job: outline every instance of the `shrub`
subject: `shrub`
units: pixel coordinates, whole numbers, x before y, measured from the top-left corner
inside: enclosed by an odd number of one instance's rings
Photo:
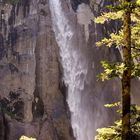
[[[112,126],[105,128],[100,128],[96,130],[97,132],[97,136],[96,134],[95,140],[121,140],[122,138],[121,139],[122,124],[122,120],[117,120],[114,124],[114,126]],[[135,105],[131,105],[131,130],[130,135],[132,140],[140,140],[140,107],[139,107]]]
[[[32,138],[30,138],[25,136],[21,136],[20,140],[38,140],[35,138],[30,137]]]

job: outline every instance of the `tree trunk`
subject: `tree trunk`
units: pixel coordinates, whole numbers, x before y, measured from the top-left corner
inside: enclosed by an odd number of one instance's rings
[[[130,134],[131,130],[130,125],[130,111],[131,99],[130,95],[131,79],[131,11],[128,7],[128,9],[124,9],[124,20],[123,24],[124,32],[124,38],[125,44],[123,48],[123,60],[125,64],[126,68],[123,73],[122,82],[122,140],[130,140]],[[124,0],[124,2],[129,2],[132,0]]]

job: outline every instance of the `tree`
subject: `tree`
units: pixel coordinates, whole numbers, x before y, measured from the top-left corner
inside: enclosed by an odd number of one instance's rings
[[[103,128],[97,129],[98,134],[96,135],[95,140],[119,140],[123,139],[121,137],[122,121],[120,118],[119,120],[115,121],[114,125],[106,128]],[[131,132],[132,130],[131,135],[131,140],[139,140],[140,138],[140,121],[139,123],[140,117],[140,107],[135,105],[131,105]],[[109,107],[115,107],[119,105],[120,104],[117,103],[113,104],[108,104],[104,106],[111,108]],[[120,110],[117,110],[117,112],[121,113]]]
[[[131,16],[132,10],[129,3],[132,1],[130,0],[124,0],[124,3],[128,3],[128,6],[124,11],[123,31],[124,37],[124,45],[122,49],[123,53],[123,56],[124,66],[127,68],[123,70],[122,81],[122,140],[129,140],[130,138],[130,134],[131,130],[130,125],[130,111],[131,99],[130,95],[131,81],[131,65],[132,61],[131,52]]]
[[[30,138],[25,136],[21,136],[20,140],[36,140],[36,138],[31,138],[33,137]]]
[[[122,140],[128,140],[132,138],[130,138],[131,130],[130,119],[130,115],[131,95],[130,97],[131,81],[132,77],[140,76],[140,64],[136,63],[133,62],[139,58],[140,54],[140,25],[140,13],[139,9],[140,5],[139,6],[139,1],[135,2],[133,2],[130,0],[123,0],[119,2],[117,6],[108,6],[112,11],[107,13],[103,13],[103,15],[97,18],[95,22],[104,24],[103,23],[109,20],[121,20],[123,23],[123,25],[118,33],[112,33],[110,34],[110,38],[105,38],[103,39],[99,42],[97,42],[97,46],[100,46],[105,45],[109,47],[114,46],[114,45],[118,48],[122,50],[122,62],[113,63],[109,63],[105,61],[102,62],[102,66],[104,67],[104,71],[105,72],[101,73],[100,78],[103,80],[112,78],[117,76],[121,78],[122,88],[121,97],[122,95]],[[132,17],[132,22],[131,20]]]

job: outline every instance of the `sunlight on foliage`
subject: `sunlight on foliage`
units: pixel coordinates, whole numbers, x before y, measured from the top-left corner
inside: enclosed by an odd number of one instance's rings
[[[137,4],[139,4],[140,6],[140,0],[137,0]]]
[[[35,138],[30,137],[32,138],[30,138],[25,136],[21,136],[20,140],[38,140]]]
[[[103,105],[108,108],[117,107],[121,105],[121,103],[119,102],[114,102],[116,103],[108,104]]]
[[[95,140],[121,140],[121,132],[122,122],[121,120],[117,120],[116,122],[115,120],[114,126],[112,126],[105,128],[100,128],[96,130],[97,132],[97,136],[96,134]],[[139,123],[140,117],[140,107],[136,105],[131,105],[131,132],[132,130],[131,135],[131,139],[134,140],[139,140],[140,136],[140,121]],[[120,105],[119,101],[118,103],[112,104],[107,104],[111,107],[115,105],[116,106]]]
[[[112,25],[113,22],[110,23],[111,20],[116,21],[117,25],[120,24],[119,29],[113,29],[112,33],[111,34],[107,32],[106,37],[97,42],[96,45],[99,47],[104,46],[111,47],[115,47],[119,49],[120,53],[122,53],[122,58],[123,59],[118,62],[112,62],[102,61],[101,64],[104,70],[99,76],[99,77],[102,81],[112,79],[110,78],[118,77],[121,79],[123,84],[122,89],[124,88],[126,92],[122,92],[122,100],[126,101],[125,104],[117,104],[119,103],[113,104],[109,104],[105,105],[105,106],[110,108],[119,106],[119,110],[116,111],[121,114],[122,118],[122,120],[119,120],[114,123],[114,126],[110,126],[106,128],[103,128],[97,129],[97,135],[95,139],[98,140],[117,140],[126,139],[125,136],[126,136],[128,140],[128,138],[130,134],[132,140],[140,140],[140,111],[139,107],[135,105],[131,105],[131,109],[129,111],[130,106],[128,97],[132,98],[130,96],[126,97],[124,95],[130,93],[125,87],[126,87],[126,83],[132,81],[129,79],[133,78],[140,77],[140,0],[134,1],[126,1],[124,0],[119,3],[115,3],[115,7],[114,5],[109,5],[107,11],[110,11],[104,13],[100,16],[96,18],[95,22],[97,23],[104,24],[106,28],[106,24]],[[127,79],[127,82],[123,80],[125,79],[123,78]],[[129,74],[125,75],[125,72]],[[125,109],[125,113],[127,114],[124,114],[124,109]],[[132,124],[130,125],[129,120]],[[123,120],[123,125],[122,126],[122,122]],[[130,131],[130,126],[131,126],[131,130]],[[126,110],[127,106],[128,110]],[[125,135],[125,131],[127,134]]]
[[[110,34],[110,38],[105,38],[100,41],[96,42],[96,44],[99,48],[100,47],[104,45],[108,47],[112,47],[112,45],[116,45],[116,47],[120,47],[124,44],[123,39],[123,32],[121,31],[120,30],[118,34],[116,33],[112,33]]]
[[[98,23],[102,24],[106,22],[104,21],[114,20],[118,19],[122,19],[123,11],[120,11],[116,12],[112,12],[104,13],[100,16],[95,19],[95,22]]]
[[[138,0],[137,3],[134,2],[129,4],[133,6],[136,8],[133,8],[131,16],[132,21],[131,32],[131,41],[132,59],[132,64],[128,66],[125,66],[121,61],[120,63],[116,62],[112,63],[105,61],[103,61],[101,62],[102,66],[104,69],[103,73],[102,73],[98,76],[102,81],[107,80],[108,80],[114,77],[118,77],[122,78],[123,71],[127,69],[127,68],[131,68],[132,74],[132,78],[135,77],[140,77],[140,63],[139,65],[140,59],[140,5],[136,5],[139,4],[140,4],[140,0]],[[118,33],[116,32],[111,33],[108,38],[104,38],[100,40],[102,41],[95,42],[98,47],[104,46],[111,47],[115,47],[119,49],[119,51],[123,51],[122,50],[126,41],[124,38],[123,25]],[[98,23],[103,24],[111,20],[116,20],[120,22],[124,21],[123,20],[123,16],[124,10],[112,11],[112,9],[110,9],[110,12],[103,13],[102,15],[96,18],[95,22]],[[129,3],[123,5],[128,6]]]
[[[120,77],[121,79],[124,70],[128,69],[127,68],[124,63],[119,62],[115,63],[110,63],[106,61],[101,61],[101,64],[104,69],[104,72],[98,75],[98,76],[102,81],[112,79],[110,78],[116,77]]]
[[[117,133],[113,128],[99,128],[101,129],[97,129],[97,131],[99,135],[97,136],[96,136],[95,140],[121,140],[121,138],[114,137],[118,134]]]

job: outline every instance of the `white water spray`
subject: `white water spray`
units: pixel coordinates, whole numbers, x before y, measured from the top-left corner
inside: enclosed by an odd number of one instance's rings
[[[98,126],[95,118],[98,118],[100,114],[99,115],[99,110],[93,109],[93,105],[95,108],[97,102],[95,97],[95,99],[90,98],[92,91],[91,86],[93,89],[93,84],[89,78],[92,75],[88,75],[89,67],[89,63],[87,58],[87,54],[83,51],[81,50],[86,46],[76,45],[75,41],[74,41],[76,36],[74,35],[78,32],[74,28],[71,22],[67,17],[66,14],[63,9],[61,4],[61,0],[50,0],[50,8],[52,16],[54,30],[57,42],[60,48],[60,53],[62,64],[64,71],[64,81],[68,88],[68,96],[67,100],[71,113],[71,119],[73,131],[76,138],[76,140],[93,140],[95,135],[95,131]],[[78,38],[79,40],[84,38]],[[100,96],[100,100],[102,100],[101,98]],[[93,112],[95,111],[96,113]]]

